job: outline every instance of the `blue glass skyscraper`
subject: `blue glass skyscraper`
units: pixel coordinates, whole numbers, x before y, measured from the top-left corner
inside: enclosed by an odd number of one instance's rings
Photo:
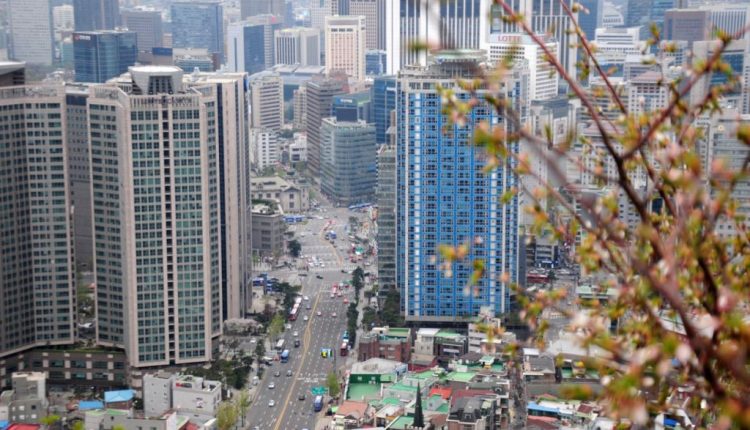
[[[391,119],[390,112],[395,109],[396,93],[396,76],[380,76],[373,79],[373,84],[371,88],[371,103],[373,112],[372,119],[376,128],[376,140],[379,144],[383,144],[387,142],[386,132],[391,123]]]
[[[516,198],[505,204],[500,201],[502,195],[516,185],[516,179],[507,165],[484,172],[486,161],[483,150],[473,143],[473,131],[479,123],[499,124],[505,121],[489,106],[481,103],[467,116],[465,126],[451,125],[442,111],[442,101],[437,87],[452,88],[459,99],[466,101],[471,96],[457,87],[456,78],[473,78],[484,57],[483,51],[462,51],[460,56],[453,53],[440,53],[427,68],[402,68],[398,79],[397,102],[396,190],[397,284],[401,291],[402,311],[407,320],[455,322],[477,315],[481,308],[489,307],[496,315],[508,311],[510,297],[508,282],[516,282],[518,275],[518,202]],[[510,97],[515,105],[526,99],[524,77],[508,76],[498,97]],[[437,248],[442,244],[453,246],[470,245],[466,259],[452,264],[446,271]],[[474,286],[468,286],[474,259],[485,262],[486,272]],[[509,144],[511,151],[517,151],[517,144]]]
[[[137,59],[137,36],[135,32],[115,30],[77,32],[73,33],[73,41],[75,80],[79,82],[101,83],[127,72],[129,66],[133,66]]]
[[[223,63],[224,57],[223,10],[220,3],[211,1],[185,2],[174,2],[171,7],[172,27],[172,48],[201,48],[206,49],[212,54],[218,54]]]

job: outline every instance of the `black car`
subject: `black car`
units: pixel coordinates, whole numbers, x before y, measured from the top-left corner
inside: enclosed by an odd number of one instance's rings
[[[317,276],[316,274],[316,278],[322,280],[323,278],[323,276],[318,274]]]
[[[300,394],[299,393],[298,400],[303,401],[306,399],[306,396],[304,392]]]
[[[300,346],[300,341],[299,339],[295,339],[294,342],[294,347],[296,348]]]

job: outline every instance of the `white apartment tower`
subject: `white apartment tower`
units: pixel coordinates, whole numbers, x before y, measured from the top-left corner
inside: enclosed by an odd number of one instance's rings
[[[321,50],[320,47],[320,33],[317,29],[297,27],[298,28],[292,28],[276,30],[274,36],[275,50],[275,64],[279,64],[309,66],[319,66]]]
[[[51,65],[54,59],[54,34],[52,8],[49,0],[9,0],[10,17],[9,18],[11,37],[11,58],[20,61],[30,64]]]
[[[260,128],[252,128],[250,131],[250,163],[256,171],[261,171],[278,163],[280,151],[279,146],[278,135],[275,130]]]
[[[385,30],[386,26],[385,20],[386,0],[349,0],[349,14],[353,16],[365,16],[366,40],[366,50],[373,50],[379,49],[384,50],[386,45],[385,38],[386,34]]]
[[[243,209],[249,204],[249,179],[247,175],[244,118],[244,74],[194,74],[183,78],[183,70],[172,66],[130,67],[128,73],[105,84],[93,86],[88,100],[91,152],[93,222],[98,315],[97,340],[100,344],[124,348],[132,367],[185,364],[210,361],[217,352],[224,319],[241,317],[250,300],[245,289],[250,276],[248,220]]]
[[[249,81],[250,100],[249,107],[250,127],[255,128],[267,128],[279,131],[284,124],[283,119],[284,100],[283,102],[283,83],[279,74],[274,72],[264,71],[250,76]]]
[[[489,62],[495,63],[509,58],[516,62],[525,60],[528,64],[529,74],[529,97],[531,101],[546,100],[557,96],[559,84],[559,74],[554,72],[553,68],[546,59],[545,51],[527,35],[518,33],[509,33],[505,34],[489,34],[488,51]],[[558,44],[552,37],[541,36],[544,40],[546,48],[553,52],[557,52]]]
[[[359,81],[365,79],[365,42],[366,36],[364,16],[334,16],[325,18],[325,51],[326,71],[330,73],[337,70],[345,72],[352,79]]]

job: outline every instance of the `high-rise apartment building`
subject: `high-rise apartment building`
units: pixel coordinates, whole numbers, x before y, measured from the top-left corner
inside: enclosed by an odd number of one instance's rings
[[[250,74],[258,73],[270,68],[275,64],[274,39],[275,32],[281,28],[281,23],[278,17],[271,15],[258,15],[242,21],[229,24],[227,32],[228,65],[230,70],[236,72],[246,72]]]
[[[155,47],[160,47],[164,46],[163,37],[163,26],[161,12],[156,10],[140,9],[134,9],[130,10],[122,10],[121,15],[123,26],[137,34],[137,42],[138,50],[149,52]]]
[[[363,121],[342,121],[335,117],[329,117],[322,120],[320,135],[320,166],[321,192],[327,195],[329,199],[341,205],[347,206],[353,204],[373,201],[377,177],[377,146],[375,140],[375,130],[374,126]]]
[[[385,31],[386,27],[386,0],[348,0],[349,6],[348,14],[354,16],[365,16],[366,40],[365,46],[367,50],[384,50],[386,46],[386,35]]]
[[[264,71],[253,75],[249,77],[248,84],[250,95],[250,127],[274,130],[279,131],[284,123],[283,108],[284,110],[283,89],[283,81],[278,73],[268,71]]]
[[[332,101],[334,96],[346,93],[346,84],[341,77],[325,77],[311,80],[305,83],[305,115],[307,138],[307,151],[308,165],[315,176],[319,175],[321,164],[321,137],[320,130],[323,118],[330,117],[332,110]]]
[[[274,31],[275,51],[275,64],[279,64],[309,66],[319,66],[321,54],[320,33],[317,29],[309,28],[296,27],[278,30]]]
[[[8,0],[11,43],[10,48],[10,58],[30,64],[51,65],[54,60],[54,33],[52,11],[50,0]]]
[[[128,67],[133,66],[137,59],[137,36],[135,32],[119,30],[102,30],[98,31],[74,32],[73,37],[75,78],[77,82],[102,83],[127,71]]]
[[[119,25],[120,18],[119,11],[119,0],[73,0],[74,13],[75,31],[113,30]]]
[[[286,14],[286,7],[285,0],[240,0],[240,11],[241,19],[243,20],[253,16],[269,14],[278,17],[279,22],[284,22],[284,18]],[[290,25],[294,23],[286,23]]]
[[[192,74],[183,78],[183,71],[173,66],[132,67],[128,73],[106,84],[92,87],[88,105],[91,141],[92,196],[98,319],[97,340],[100,344],[124,348],[132,367],[174,365],[210,361],[218,351],[223,320],[242,316],[250,299],[245,288],[250,277],[248,217],[249,193],[244,102],[244,74]]]
[[[305,86],[301,86],[297,89],[293,91],[293,127],[296,129],[304,129],[306,126],[306,95],[307,95]]]
[[[396,76],[382,76],[380,77],[374,77],[371,89],[371,99],[373,115],[372,119],[376,128],[376,140],[379,144],[383,144],[387,143],[387,131],[391,125],[391,112],[395,110],[396,104]]]
[[[74,264],[69,172],[66,164],[65,125],[65,92],[63,87],[37,84],[30,86],[19,85],[3,86],[7,83],[23,83],[17,72],[23,69],[23,64],[11,62],[0,62],[0,135],[0,157],[3,161],[0,171],[0,198],[3,202],[0,208],[0,254],[4,257],[0,268],[0,328],[0,357],[6,357],[36,346],[71,344],[75,339],[76,308],[75,297],[76,285]]]
[[[218,1],[178,1],[171,4],[172,29],[172,48],[200,48],[207,49],[212,54],[218,55],[220,62],[223,62],[224,54],[224,33],[223,8]]]
[[[488,54],[490,62],[495,63],[510,59],[515,62],[526,61],[529,71],[529,96],[531,100],[546,100],[557,96],[559,87],[559,75],[549,63],[543,49],[528,35],[524,33],[517,33],[499,34],[489,35]],[[552,52],[558,52],[558,44],[555,39],[544,35],[540,35],[546,48]]]
[[[325,18],[325,63],[327,72],[340,71],[345,73],[351,78],[359,81],[365,79],[365,16],[333,16]]]
[[[452,89],[459,100],[469,100],[473,96],[457,86],[456,78],[473,78],[487,57],[482,51],[463,52],[460,56],[452,52],[436,54],[434,63],[426,67],[410,67],[401,70],[398,80],[396,133],[397,207],[397,284],[401,292],[403,314],[407,320],[454,322],[477,315],[482,307],[488,307],[496,314],[507,312],[510,300],[509,283],[518,281],[518,201],[516,197],[503,205],[500,196],[517,186],[516,179],[507,163],[485,173],[486,159],[480,155],[481,150],[472,144],[472,132],[480,121],[495,125],[513,126],[489,106],[481,103],[475,107],[464,125],[451,124],[442,111],[442,102],[437,87]],[[497,96],[507,97],[516,111],[525,112],[525,71],[514,70],[503,81],[501,89],[492,92]],[[469,251],[465,259],[451,264],[449,270],[442,266],[438,249],[439,244],[454,246],[469,245]],[[485,274],[469,287],[475,259],[485,262]],[[511,143],[508,150],[518,151],[517,144]]]

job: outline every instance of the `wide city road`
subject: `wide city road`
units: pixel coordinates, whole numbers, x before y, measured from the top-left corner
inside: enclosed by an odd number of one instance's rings
[[[346,261],[346,252],[349,242],[345,233],[345,226],[348,221],[349,211],[345,209],[328,209],[324,212],[312,212],[314,217],[305,224],[292,227],[295,232],[295,238],[301,242],[303,257],[297,260],[297,266],[304,260],[310,262],[309,270],[292,270],[274,271],[269,274],[302,286],[301,296],[305,297],[300,315],[282,335],[285,340],[285,348],[290,350],[290,358],[288,363],[275,362],[265,370],[264,375],[248,415],[250,429],[274,430],[313,429],[318,416],[324,413],[327,406],[319,413],[313,412],[311,388],[315,386],[325,386],[327,375],[336,368],[341,369],[346,361],[339,354],[343,333],[346,328],[346,301],[354,300],[352,288],[342,290],[342,296],[331,297],[332,286],[350,278],[351,264]],[[333,244],[324,239],[324,232],[332,230],[336,232],[337,238]],[[333,350],[335,357],[321,358],[321,351],[325,347]],[[299,338],[302,342],[299,348],[293,348],[294,338]],[[299,398],[302,394],[306,395],[303,401]],[[289,369],[293,376],[286,376]],[[277,370],[281,376],[274,376]],[[268,388],[272,382],[275,388]],[[271,399],[275,405],[270,406]]]

